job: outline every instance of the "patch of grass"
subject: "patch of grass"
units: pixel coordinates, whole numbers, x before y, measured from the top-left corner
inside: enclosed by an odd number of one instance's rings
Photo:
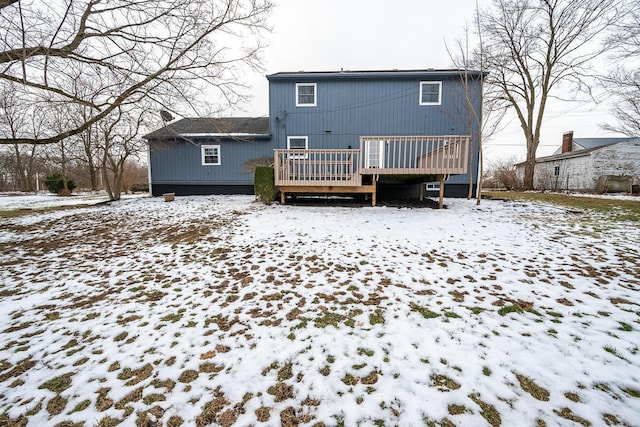
[[[60,414],[65,408],[68,402],[67,399],[59,395],[55,395],[47,404],[46,409],[50,416],[54,416]]]
[[[95,403],[96,409],[100,412],[106,411],[108,409],[114,404],[113,400],[107,395],[111,388],[102,388],[98,390],[98,396]]]
[[[358,384],[359,380],[360,381],[359,377],[355,376],[354,376],[351,374],[346,374],[341,381],[346,385],[352,386]]]
[[[554,409],[553,408],[553,412],[559,416],[565,419],[573,421],[580,424],[585,427],[591,426],[590,422],[576,415],[572,412],[570,408],[565,407],[560,410]]]
[[[220,372],[224,369],[224,365],[218,365],[214,363],[208,362],[206,362],[199,365],[199,371],[202,373],[216,373],[216,374]]]
[[[472,413],[472,411],[468,408],[462,404],[449,404],[447,408],[450,415],[457,415],[467,413]]]
[[[621,325],[618,329],[619,330],[627,332],[629,332],[633,331],[633,327],[630,325],[624,322],[619,322],[620,326]]]
[[[502,423],[500,414],[493,405],[483,401],[478,393],[473,393],[469,395],[469,398],[477,404],[481,409],[481,416],[493,427],[499,427]]]
[[[433,373],[430,377],[432,386],[437,387],[439,391],[447,392],[451,390],[455,390],[460,388],[460,384],[445,375],[437,374]]]
[[[372,385],[378,382],[378,374],[375,370],[370,373],[370,374],[366,376],[361,379],[361,383],[367,385]]]
[[[157,393],[153,393],[143,397],[145,398],[141,399],[145,405],[149,406],[155,402],[164,401],[166,400],[166,397],[162,394]]]
[[[539,386],[530,378],[524,375],[519,374],[515,374],[519,382],[522,389],[532,395],[536,399],[542,401],[549,401],[549,391]]]
[[[91,402],[91,400],[87,399],[78,403],[68,414],[71,414],[76,412],[80,412],[84,410],[90,406]]]
[[[267,407],[261,407],[255,410],[256,420],[259,422],[265,422],[269,421],[270,417],[270,413],[272,409],[273,408]]]
[[[425,319],[432,319],[440,316],[440,314],[432,311],[425,307],[420,306],[412,303],[411,306],[411,311],[420,313]]]
[[[484,366],[482,370],[483,375],[488,376],[490,376],[492,374],[492,370],[487,366]]]
[[[385,321],[382,310],[376,309],[375,313],[371,313],[369,316],[369,321],[371,325],[382,324],[386,323],[385,322]]]
[[[70,387],[74,373],[67,373],[60,376],[54,378],[42,384],[37,388],[41,389],[46,389],[57,394],[58,394]]]
[[[621,390],[630,396],[634,397],[635,398],[640,398],[640,390],[632,388],[623,388]]]
[[[445,311],[444,314],[445,317],[448,318],[460,318],[460,316],[453,312],[447,311]]]
[[[283,381],[289,379],[293,377],[292,367],[292,363],[291,362],[287,362],[278,372],[278,379],[279,381]]]
[[[357,350],[357,354],[360,355],[365,355],[369,357],[371,357],[374,355],[374,351],[369,349],[363,348],[358,348]],[[329,362],[332,363],[334,362]]]
[[[576,403],[579,403],[581,400],[579,395],[575,393],[569,392],[565,392],[564,395],[566,398]]]
[[[184,383],[189,383],[197,379],[198,375],[198,371],[192,370],[186,370],[181,373],[181,374],[178,379],[179,382]]]
[[[275,386],[271,386],[266,392],[274,396],[275,402],[280,402],[289,399],[293,398],[295,396],[294,391],[294,386],[290,385],[283,382],[278,382]]]
[[[119,334],[115,337],[114,336],[114,341],[117,342],[124,340],[128,335],[128,331],[127,333],[126,331]]]
[[[559,206],[573,210],[591,210],[607,214],[607,219],[622,221],[631,221],[636,222],[640,221],[640,204],[635,200],[626,200],[608,199],[593,197],[574,196],[565,194],[553,193],[521,192],[516,192],[508,191],[506,192],[483,192],[482,197],[489,199],[512,200],[549,204]]]
[[[140,401],[142,397],[143,388],[141,387],[134,390],[127,395],[115,404],[115,409],[121,410],[125,408],[125,407],[128,403]]]
[[[502,316],[505,316],[510,313],[521,313],[524,311],[523,310],[520,306],[516,305],[508,305],[502,307],[498,310],[498,314]]]
[[[322,313],[322,315],[317,317],[314,321],[315,327],[320,328],[324,328],[330,326],[337,327],[341,323],[348,319],[347,317],[339,314],[326,311]]]

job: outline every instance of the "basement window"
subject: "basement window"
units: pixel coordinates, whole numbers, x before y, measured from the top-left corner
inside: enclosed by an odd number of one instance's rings
[[[202,165],[220,165],[220,145],[201,145],[201,151]]]
[[[317,105],[316,100],[316,93],[317,83],[296,83],[296,107],[313,107]]]
[[[420,82],[420,94],[419,105],[441,105],[441,82],[433,82],[435,81],[426,82],[422,81],[424,82]]]

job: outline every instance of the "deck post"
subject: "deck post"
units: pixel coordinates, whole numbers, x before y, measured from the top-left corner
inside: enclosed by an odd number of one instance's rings
[[[439,186],[439,209],[441,209],[443,208],[444,188],[445,175],[440,175],[439,178],[440,185]]]
[[[280,198],[281,204],[283,204],[284,205],[286,201],[286,193],[282,191],[280,193]]]
[[[425,183],[423,182],[420,183],[419,192],[419,201],[422,202],[424,201]]]

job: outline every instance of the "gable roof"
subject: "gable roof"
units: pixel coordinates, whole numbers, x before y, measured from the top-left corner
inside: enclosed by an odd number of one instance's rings
[[[459,77],[466,71],[462,69],[425,69],[423,70],[381,70],[359,71],[342,70],[340,71],[316,71],[280,72],[266,76],[268,80],[324,80],[347,79],[411,79],[422,78],[427,79],[431,78],[454,77]],[[468,75],[473,78],[480,77],[483,73],[476,70],[467,70]]]
[[[584,156],[602,148],[620,143],[631,142],[629,143],[640,145],[640,138],[622,137],[624,138],[574,138],[573,141],[581,146],[588,146],[588,148],[561,153],[543,157],[536,158],[536,163],[539,163],[564,159]]]
[[[584,149],[598,148],[601,147],[614,144],[619,142],[628,141],[635,139],[628,137],[616,137],[612,138],[573,138],[573,142],[578,145]]]
[[[243,139],[266,139],[270,138],[269,125],[269,117],[263,117],[252,118],[246,117],[230,117],[228,118],[184,118],[143,136],[143,138],[148,140],[181,137],[193,138],[202,137],[221,137]]]

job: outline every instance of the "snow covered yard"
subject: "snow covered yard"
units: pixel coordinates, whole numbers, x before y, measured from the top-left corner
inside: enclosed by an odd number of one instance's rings
[[[638,425],[640,421],[640,229],[636,223],[611,222],[597,213],[574,214],[555,208],[514,202],[447,200],[447,210],[320,206],[266,206],[254,203],[251,196],[180,197],[170,204],[156,198],[123,201],[115,204],[0,219],[0,425],[140,425],[286,425],[405,426]]]

